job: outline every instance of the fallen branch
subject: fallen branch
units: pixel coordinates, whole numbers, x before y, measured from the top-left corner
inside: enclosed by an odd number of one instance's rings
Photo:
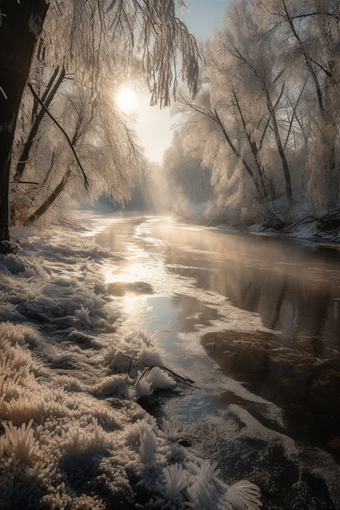
[[[173,375],[179,378],[185,382],[189,382],[193,384],[194,384],[195,381],[187,377],[182,376],[177,373],[171,369],[165,366],[161,367],[165,370],[166,370]]]
[[[297,221],[294,223],[290,225],[289,225],[282,230],[280,231],[278,235],[280,235],[288,231],[295,226],[308,220],[309,219],[316,220],[314,216],[310,215],[302,219]]]

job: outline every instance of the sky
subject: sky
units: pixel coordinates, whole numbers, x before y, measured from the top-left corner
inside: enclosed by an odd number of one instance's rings
[[[170,145],[172,133],[171,126],[174,121],[170,117],[169,108],[160,110],[158,106],[150,107],[148,98],[144,98],[140,100],[137,131],[141,143],[144,147],[146,156],[149,160],[161,163],[165,149]],[[185,0],[191,13],[178,11],[179,17],[185,22],[188,27],[190,32],[198,39],[203,39],[210,38],[213,34],[215,28],[222,28],[224,12],[228,4],[228,0]]]

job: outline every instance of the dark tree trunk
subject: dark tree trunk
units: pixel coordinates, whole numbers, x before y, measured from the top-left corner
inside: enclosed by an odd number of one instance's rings
[[[15,0],[0,0],[0,17],[1,21],[0,32],[0,153],[0,242],[9,239],[9,177],[12,147],[17,117],[25,85],[28,77],[36,43],[41,33],[44,20],[49,6],[45,0],[26,0],[19,3]]]

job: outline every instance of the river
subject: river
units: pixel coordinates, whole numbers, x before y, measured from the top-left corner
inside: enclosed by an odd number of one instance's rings
[[[181,385],[176,395],[165,395],[162,400],[162,412],[179,427],[183,444],[217,463],[223,479],[230,482],[246,478],[258,484],[262,490],[264,507],[271,510],[296,509],[340,509],[340,249],[334,245],[324,245],[259,234],[249,234],[174,223],[168,218],[88,212],[81,212],[81,219],[96,242],[122,255],[125,262],[105,267],[105,277],[110,292],[122,311],[122,328],[147,330],[160,347],[166,364],[194,383]]]

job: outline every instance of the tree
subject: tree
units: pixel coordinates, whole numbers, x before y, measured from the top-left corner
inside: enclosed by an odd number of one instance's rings
[[[280,57],[296,87],[304,87],[301,104],[304,104],[304,120],[307,131],[308,156],[306,160],[306,170],[308,185],[308,196],[316,206],[328,207],[335,204],[339,196],[340,180],[339,113],[339,89],[340,81],[339,66],[336,61],[330,58],[331,51],[340,36],[340,26],[339,2],[332,0],[306,0],[299,2],[288,0],[253,0],[254,8],[253,13],[259,25],[266,30],[275,50],[280,52]]]
[[[18,111],[26,82],[38,37],[42,30],[43,24],[49,7],[44,0],[30,0],[20,3],[9,0],[0,0],[0,73],[1,79],[0,88],[0,131],[1,135],[0,154],[0,241],[9,239],[9,181],[11,162],[11,154]]]
[[[177,129],[173,135],[171,146],[166,150],[163,160],[163,166],[170,190],[175,194],[179,206],[184,202],[190,201],[193,205],[206,202],[212,197],[211,172],[203,163],[203,154],[201,149],[197,143],[198,139],[197,132],[194,132],[194,136],[190,136],[190,132],[185,136],[185,130]]]
[[[211,170],[218,205],[250,221],[261,221],[272,214],[289,222],[299,203],[312,213],[313,207],[332,207],[339,201],[340,179],[340,97],[340,68],[337,61],[330,59],[331,51],[340,36],[338,2],[334,0],[317,0],[297,2],[293,0],[238,0],[228,5],[223,29],[215,32],[213,39],[202,44],[201,52],[205,63],[201,68],[200,90],[194,99],[185,93],[181,94],[177,109],[181,113],[182,133],[189,132],[190,138],[197,137],[203,148],[203,161]]]
[[[85,3],[77,0],[68,0],[62,3],[56,0],[47,5],[44,0],[29,0],[19,3],[9,0],[0,0],[1,17],[0,38],[0,74],[1,78],[0,111],[1,144],[0,159],[0,241],[9,239],[8,216],[9,175],[14,135],[21,100],[35,51],[48,51],[54,54],[61,49],[58,59],[65,57],[64,64],[67,72],[73,72],[78,81],[88,92],[92,102],[100,100],[101,86],[101,70],[104,58],[106,65],[106,77],[111,71],[113,79],[117,59],[129,66],[135,53],[139,58],[149,86],[152,104],[158,103],[162,108],[170,103],[171,95],[176,89],[176,51],[180,53],[182,67],[181,71],[182,79],[187,82],[192,92],[195,93],[198,73],[196,43],[184,24],[176,17],[174,0],[154,0],[142,2],[137,0],[114,2],[107,0],[90,0]],[[49,31],[44,32],[44,23],[50,16]],[[184,1],[179,0],[179,5],[185,7]],[[64,63],[59,61],[55,65]]]

